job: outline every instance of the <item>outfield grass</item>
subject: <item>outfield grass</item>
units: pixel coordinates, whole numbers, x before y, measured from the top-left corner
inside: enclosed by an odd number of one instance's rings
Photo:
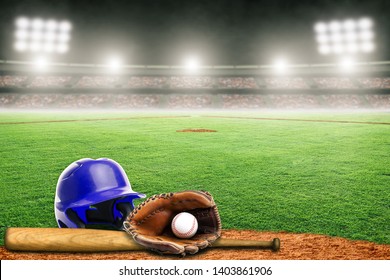
[[[223,112],[213,113],[204,112],[176,114],[177,118],[159,118],[160,115],[173,115],[168,113],[55,113],[31,113],[3,112],[0,116],[0,244],[3,244],[5,227],[56,227],[53,208],[54,196],[58,176],[71,162],[84,157],[96,158],[109,157],[119,162],[127,172],[134,190],[149,195],[191,189],[203,189],[212,193],[219,208],[224,228],[316,233],[390,244],[390,125],[377,124],[251,119],[257,117],[265,118],[350,121],[361,122],[390,122],[390,113],[309,113],[238,113],[229,115],[250,118],[212,118],[204,116],[228,115]],[[179,133],[175,131],[183,128],[205,128],[217,130],[217,133]],[[76,122],[44,122],[49,120],[84,120]]]

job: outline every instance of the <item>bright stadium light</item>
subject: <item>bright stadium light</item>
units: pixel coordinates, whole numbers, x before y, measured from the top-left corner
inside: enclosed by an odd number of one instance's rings
[[[59,43],[55,49],[57,53],[66,53],[68,50],[68,45],[63,43],[60,43],[60,45]]]
[[[347,58],[342,59],[339,64],[340,68],[345,71],[349,71],[353,70],[353,68],[355,64],[354,60],[351,59],[351,58],[345,57]]]
[[[318,34],[317,39],[318,43],[324,44],[329,42],[330,39],[328,35],[324,34]]]
[[[34,30],[40,30],[44,27],[44,23],[42,19],[38,18],[34,19],[33,20],[31,23],[33,31]]]
[[[366,30],[362,31],[359,35],[361,36],[359,36],[362,41],[371,41],[373,39],[374,35],[372,31],[370,30]]]
[[[341,23],[337,21],[332,21],[329,25],[329,30],[335,32],[339,32],[342,27]]]
[[[50,43],[52,42],[47,42],[43,47],[43,48],[45,52],[50,53],[54,52],[55,49],[54,44]]]
[[[274,68],[278,73],[282,73],[286,72],[286,71],[288,67],[288,65],[285,59],[281,58],[277,59],[274,63]]]
[[[43,35],[41,31],[37,30],[36,30],[34,31],[30,34],[30,36],[32,41],[40,41],[42,39]]]
[[[320,22],[315,25],[315,29],[317,33],[325,33],[327,30],[327,25],[325,23],[321,22]]]
[[[46,32],[44,36],[45,36],[45,41],[48,42],[52,42],[56,40],[56,37],[59,37],[53,32]]]
[[[358,21],[358,26],[362,29],[368,29],[372,28],[373,24],[372,20],[368,18],[363,18]]]
[[[320,45],[318,49],[320,53],[325,55],[330,53],[331,51],[330,46],[325,44],[324,45]]]
[[[44,70],[48,66],[48,62],[46,58],[44,57],[37,57],[34,62],[35,67],[39,70]]]
[[[71,22],[65,21],[64,21],[60,23],[59,26],[59,30],[62,32],[69,32],[71,30],[72,26],[70,23]]]
[[[345,49],[344,50],[344,45],[342,44],[335,44],[334,46],[333,44],[332,51],[336,54],[340,54],[344,53]]]
[[[347,31],[349,32],[345,33],[345,40],[348,42],[353,42],[357,41],[358,37],[356,32],[351,30],[352,31]]]
[[[35,52],[40,52],[42,50],[42,46],[40,42],[36,41],[35,41],[31,43],[30,46],[30,51]]]
[[[345,20],[343,24],[343,28],[347,31],[354,31],[356,27],[356,22],[354,20],[350,19],[346,20]]]
[[[186,69],[190,71],[194,71],[198,70],[200,65],[199,60],[195,57],[190,57],[186,59],[185,64]]]
[[[24,41],[28,39],[29,33],[25,30],[23,29],[21,29],[15,32],[15,37],[16,37],[18,42],[20,42]]]
[[[117,71],[121,68],[122,64],[121,59],[118,57],[112,57],[108,59],[108,65],[111,71]]]
[[[72,27],[71,22],[65,21],[59,22],[53,19],[46,20],[39,18],[30,19],[25,17],[16,18],[15,24],[16,26],[14,47],[16,51],[21,52],[46,53],[54,53],[63,54],[69,51],[70,32]]]
[[[57,30],[56,29],[58,25],[57,21],[51,19],[46,22],[46,27],[45,25],[46,30],[51,31]]]
[[[16,24],[19,29],[25,29],[29,27],[30,23],[29,19],[25,17],[19,17],[18,19],[17,17]]]
[[[24,41],[17,41],[14,46],[17,51],[23,52],[27,50],[28,46],[26,42]]]
[[[353,42],[352,42],[348,44],[347,43],[346,48],[347,52],[351,53],[355,53],[358,52],[358,48],[359,48],[357,44]]]
[[[375,45],[371,42],[366,42],[362,44],[361,47],[361,51],[367,53],[371,52],[375,49]]]
[[[58,41],[62,42],[66,42],[70,40],[70,37],[68,33],[61,33],[60,35],[59,33],[57,40],[58,38]]]
[[[334,20],[328,23],[322,22],[315,24],[314,28],[316,35],[316,40],[318,44],[318,52],[323,55],[336,54],[336,55],[361,52],[364,53],[369,53],[375,50],[374,40],[375,36],[373,29],[374,22],[368,18],[362,18],[357,20],[351,19],[347,19],[343,21],[338,21]]]

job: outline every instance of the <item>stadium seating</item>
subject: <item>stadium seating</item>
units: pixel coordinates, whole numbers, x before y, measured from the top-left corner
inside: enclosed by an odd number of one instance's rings
[[[0,78],[0,108],[93,108],[140,109],[149,108],[192,109],[212,108],[233,109],[292,109],[341,108],[356,109],[361,108],[390,109],[390,96],[387,91],[390,87],[390,77],[302,77],[220,76],[143,76],[77,75],[43,75],[2,74]]]

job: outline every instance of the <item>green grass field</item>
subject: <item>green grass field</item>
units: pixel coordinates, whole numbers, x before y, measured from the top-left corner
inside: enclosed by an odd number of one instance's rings
[[[390,123],[390,113],[220,113],[194,112],[171,114],[167,112],[153,113],[39,113],[1,112],[0,117],[0,244],[2,245],[6,227],[56,227],[53,208],[56,185],[60,173],[73,161],[87,157],[93,158],[106,157],[116,160],[126,170],[134,190],[148,195],[191,189],[207,190],[213,194],[221,214],[223,229],[251,229],[263,231],[281,231],[323,234],[390,244],[390,125],[374,123]],[[183,128],[205,128],[217,130],[217,133],[179,133],[175,131]],[[234,117],[240,118],[220,118],[219,115]],[[159,118],[173,115],[177,118]],[[322,122],[331,119],[338,122]]]

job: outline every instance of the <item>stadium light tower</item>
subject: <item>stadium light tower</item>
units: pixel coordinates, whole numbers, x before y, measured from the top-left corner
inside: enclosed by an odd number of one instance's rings
[[[68,21],[58,21],[51,19],[46,20],[39,18],[32,19],[25,17],[18,17],[15,22],[16,27],[14,49],[19,52],[28,52],[36,54],[47,54],[52,53],[63,54],[69,51],[70,34],[72,27],[71,23]]]
[[[357,20],[351,19],[347,19],[343,21],[337,21],[335,20],[327,23],[321,22],[315,24],[314,28],[316,35],[316,40],[318,44],[318,50],[320,54],[325,55],[333,54],[338,55],[362,53],[370,53],[374,51],[375,47],[374,40],[373,21],[369,18],[362,18]]]

